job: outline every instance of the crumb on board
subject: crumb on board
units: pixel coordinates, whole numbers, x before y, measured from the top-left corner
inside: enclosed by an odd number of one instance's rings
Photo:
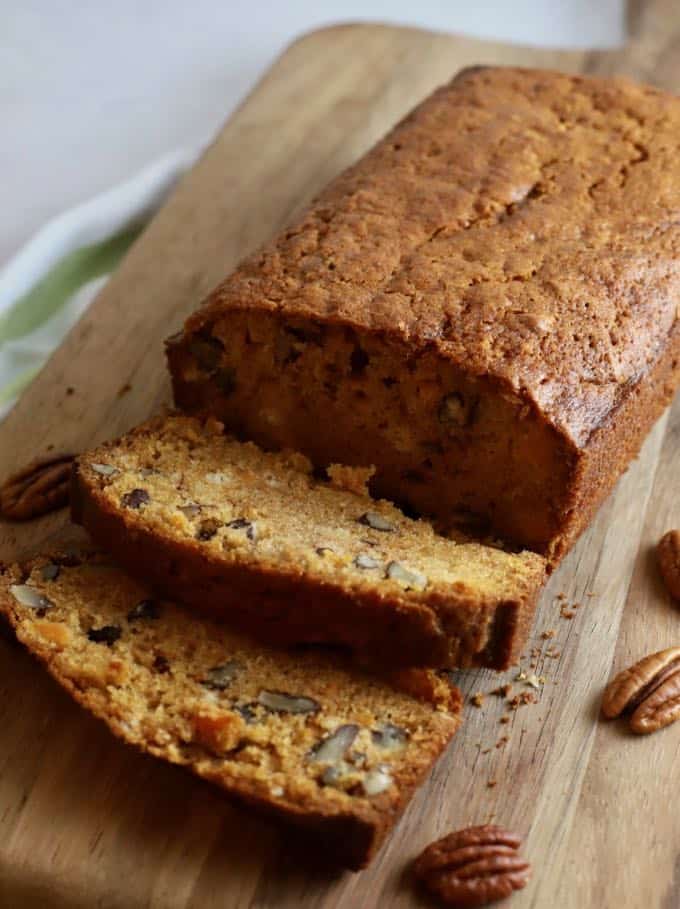
[[[556,636],[556,631],[553,629],[546,629],[541,634],[541,638],[544,640],[550,640]]]
[[[512,690],[512,685],[509,683],[507,683],[494,689],[489,694],[505,698],[509,697]]]
[[[471,703],[476,707],[481,708],[485,697],[484,693],[480,692],[475,692],[470,698]]]
[[[132,389],[132,385],[128,382],[126,382],[118,389],[117,396],[119,398],[123,397],[126,394]]]
[[[496,743],[495,747],[498,749],[504,747],[507,743],[509,741],[509,737],[507,736],[502,736]]]
[[[508,700],[508,709],[515,711],[520,707],[525,705],[537,703],[537,698],[535,694],[529,691],[524,691]]]
[[[563,602],[560,607],[560,614],[562,618],[568,619],[572,619],[575,615],[577,610],[582,606],[582,602],[572,602],[574,603]]]
[[[72,386],[68,386],[66,389],[66,395],[69,396],[73,395],[75,392],[75,388]]]
[[[488,788],[492,788],[496,786],[497,785],[497,781],[495,779],[492,779],[488,780],[487,785]]]
[[[500,717],[499,722],[502,724],[506,724],[510,722],[510,716],[504,714],[504,715]]]

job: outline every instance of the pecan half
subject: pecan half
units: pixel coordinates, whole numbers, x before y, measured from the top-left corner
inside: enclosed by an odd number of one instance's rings
[[[680,717],[680,648],[671,648],[649,655],[617,675],[605,690],[601,708],[604,718],[615,718],[624,714],[630,715],[630,727],[632,731],[641,734],[651,733],[672,723]]]
[[[22,521],[37,517],[62,507],[68,502],[71,465],[74,459],[74,455],[61,455],[35,461],[22,470],[11,476],[0,488],[0,515],[9,520]]]
[[[668,590],[672,597],[680,600],[680,530],[669,530],[660,540],[657,546],[657,559],[661,575]]]
[[[495,825],[484,825],[457,831],[429,845],[414,863],[414,872],[427,890],[448,905],[455,907],[478,907],[504,899],[525,886],[530,876],[530,864],[517,853],[522,841],[519,836]]]

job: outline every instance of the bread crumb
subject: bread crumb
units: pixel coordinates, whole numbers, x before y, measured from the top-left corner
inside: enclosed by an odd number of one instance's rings
[[[205,423],[205,427],[207,431],[214,435],[220,435],[224,433],[224,424],[218,420],[214,417],[211,416],[206,419]]]
[[[311,475],[313,471],[313,466],[311,462],[306,456],[299,452],[286,449],[283,453],[285,457],[285,463],[297,471]]]
[[[524,691],[508,700],[508,708],[513,711],[515,711],[521,706],[537,703],[537,696],[532,692]]]
[[[556,636],[556,631],[553,629],[549,629],[542,632],[541,637],[544,640],[550,640]]]
[[[490,694],[505,698],[509,696],[512,690],[512,685],[509,683],[507,683],[491,691]]]
[[[477,692],[471,696],[470,700],[472,704],[476,707],[480,708],[483,704],[485,695],[481,692]]]
[[[369,495],[368,483],[376,470],[375,466],[363,467],[349,466],[337,463],[333,463],[328,466],[326,472],[329,478],[330,485],[337,489],[346,490],[361,495]]]
[[[495,747],[498,748],[496,749],[501,748],[505,746],[509,740],[509,736],[502,736],[496,743]]]
[[[499,722],[502,724],[506,724],[510,722],[510,716],[506,715],[502,715],[504,716],[501,716]]]
[[[495,779],[492,779],[488,780],[487,785],[488,788],[492,788],[496,786],[497,785],[497,781]]]

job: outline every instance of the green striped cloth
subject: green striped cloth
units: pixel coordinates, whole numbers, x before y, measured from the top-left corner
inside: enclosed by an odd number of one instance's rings
[[[90,303],[185,169],[195,160],[200,148],[175,152],[155,163],[130,180],[59,216],[45,226],[0,272],[0,419],[5,416],[22,391],[35,376]]]
[[[51,352],[60,342],[102,286],[106,277],[113,271],[128,248],[140,232],[141,226],[136,226],[120,232],[104,242],[78,249],[68,254],[54,266],[25,294],[13,303],[0,318],[0,417],[4,414],[24,388],[39,371]]]

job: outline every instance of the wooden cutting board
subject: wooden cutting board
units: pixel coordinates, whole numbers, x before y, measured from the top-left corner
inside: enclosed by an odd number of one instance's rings
[[[680,724],[648,738],[635,738],[621,725],[598,722],[600,693],[611,673],[648,652],[680,642],[680,614],[662,590],[653,564],[652,547],[664,529],[680,525],[680,503],[674,496],[680,469],[680,403],[654,429],[641,454],[543,594],[531,644],[542,651],[535,672],[547,677],[535,705],[521,707],[502,726],[503,700],[490,695],[478,709],[468,703],[463,729],[370,869],[360,874],[310,872],[291,851],[287,837],[265,822],[234,808],[215,790],[185,773],[129,750],[71,702],[15,643],[0,637],[0,908],[47,907],[202,909],[242,907],[410,907],[424,905],[405,874],[407,863],[429,841],[452,829],[493,819],[527,834],[526,852],[534,866],[534,880],[511,904],[519,907],[676,907],[680,905],[680,814],[675,803],[674,773],[680,766]],[[476,63],[509,63],[597,73],[623,72],[677,91],[680,86],[680,8],[674,0],[632,4],[632,43],[620,53],[566,53],[513,47],[390,27],[348,25],[316,31],[298,40],[278,60],[131,250],[123,265],[0,428],[0,477],[48,450],[81,450],[144,419],[169,398],[161,342],[237,260],[272,233],[332,177],[364,151],[410,107],[461,67]],[[0,526],[0,558],[30,554],[72,533],[62,513],[25,526]],[[470,672],[460,677],[465,693],[488,692],[517,673]],[[559,594],[580,605],[571,619],[561,618]]]

